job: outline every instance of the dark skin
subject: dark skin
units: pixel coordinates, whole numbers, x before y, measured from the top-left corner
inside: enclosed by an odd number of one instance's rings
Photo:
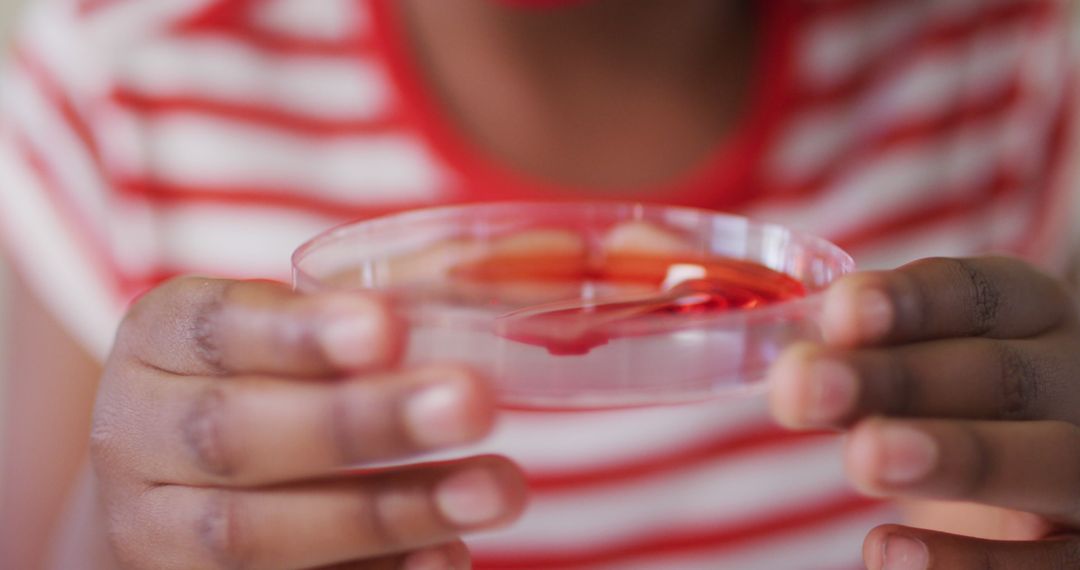
[[[1080,325],[1075,298],[1065,284],[1016,259],[1001,258],[923,260],[892,271],[859,274],[842,280],[827,293],[824,327],[827,341],[822,345],[792,347],[770,371],[772,411],[781,422],[794,429],[833,428],[849,431],[844,461],[853,484],[868,494],[908,499],[961,501],[1005,509],[979,512],[968,509],[969,519],[955,521],[1008,543],[895,526],[872,530],[864,545],[864,558],[871,569],[913,568],[1074,568],[1080,559],[1080,519],[1075,510],[1080,491],[1080,463],[1076,460],[1080,437],[1076,378],[1080,375]],[[998,528],[978,526],[989,518]]]
[[[668,182],[692,168],[732,130],[746,105],[756,45],[753,7],[751,3],[692,0],[664,3],[653,0],[603,0],[552,11],[522,10],[486,0],[435,2],[406,0],[402,9],[414,31],[412,40],[432,91],[466,138],[490,157],[533,177],[594,192],[626,196],[636,188]]]
[[[462,569],[469,563],[459,535],[512,521],[526,501],[520,474],[504,460],[483,458],[378,477],[342,476],[336,468],[360,461],[406,458],[418,451],[472,442],[487,434],[496,409],[484,381],[452,363],[416,371],[396,365],[394,341],[403,334],[391,310],[373,297],[323,295],[300,297],[281,285],[186,278],[166,284],[142,298],[125,321],[101,377],[89,446],[94,468],[72,505],[69,532],[52,543],[61,558],[84,568],[342,567],[372,569],[398,568],[410,558]],[[920,568],[1058,568],[1075,568],[1080,477],[1078,422],[1080,335],[1074,301],[1061,283],[1020,262],[1002,259],[954,260],[936,259],[892,271],[856,275],[841,282],[827,295],[826,344],[790,350],[771,372],[771,401],[776,418],[795,429],[831,427],[850,431],[847,462],[851,479],[865,491],[901,498],[956,499],[1003,507],[1013,524],[1001,536],[1031,542],[991,542],[900,527],[875,528],[866,540],[865,563],[874,570],[927,555]],[[409,27],[435,92],[465,137],[492,157],[535,177],[611,194],[679,177],[729,133],[745,104],[752,37],[745,4],[704,0],[599,2],[550,14],[524,12],[478,0],[409,1]],[[7,431],[7,465],[20,445],[53,450],[65,458],[5,484],[4,497],[34,496],[34,481],[69,487],[88,438],[85,423],[59,428],[44,415],[17,411],[7,417],[21,429]],[[21,338],[19,389],[86,415],[91,395],[58,389],[57,373],[45,364],[77,351],[58,325]],[[0,562],[3,567],[35,568],[49,546],[49,529],[59,517],[58,501],[33,503],[37,532]],[[15,301],[28,309],[15,323],[51,323],[20,287]],[[100,370],[87,362],[62,380],[91,387]],[[413,407],[421,394],[432,394],[422,415]],[[6,509],[2,525],[18,524],[20,515]],[[1066,532],[1048,540],[1051,527]]]

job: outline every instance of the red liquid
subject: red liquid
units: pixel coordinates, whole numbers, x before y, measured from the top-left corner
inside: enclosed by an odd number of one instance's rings
[[[676,315],[701,316],[734,310],[749,309],[805,296],[806,292],[800,281],[756,263],[728,258],[697,259],[686,257],[617,254],[598,259],[566,255],[496,256],[457,267],[450,273],[454,278],[476,283],[491,284],[522,282],[538,282],[652,286],[657,293],[592,300],[577,300],[537,306],[516,311],[500,318],[496,331],[502,336],[519,342],[544,347],[553,355],[581,355],[618,337],[639,336],[659,332],[655,325],[656,317]],[[665,291],[660,289],[675,265],[690,266],[699,277],[685,280]]]

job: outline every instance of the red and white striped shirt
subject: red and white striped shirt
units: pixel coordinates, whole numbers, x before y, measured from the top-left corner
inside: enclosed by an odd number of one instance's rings
[[[506,170],[471,148],[440,114],[413,62],[393,0],[38,0],[23,28],[1,90],[3,129],[0,139],[0,228],[11,259],[79,339],[101,356],[130,298],[167,276],[190,272],[235,277],[288,278],[290,250],[313,234],[346,220],[417,206],[482,200],[560,197],[572,193]],[[1058,0],[763,0],[761,79],[742,129],[691,172],[655,192],[655,201],[727,210],[785,224],[837,241],[852,251],[864,267],[889,266],[918,257],[998,250],[1051,261],[1064,226],[1062,160],[1069,132],[1071,82],[1066,2]],[[768,421],[761,400],[749,399],[664,408],[582,413],[507,412],[494,436],[478,449],[506,454],[526,467],[534,497],[525,518],[511,529],[473,540],[477,568],[837,569],[859,567],[862,534],[892,514],[887,506],[854,496],[845,481],[834,436],[783,433]]]

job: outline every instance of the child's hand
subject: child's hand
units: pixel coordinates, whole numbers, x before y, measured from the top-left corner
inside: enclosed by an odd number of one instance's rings
[[[112,547],[125,568],[237,568],[300,569],[347,563],[349,568],[400,569],[410,555],[417,567],[468,568],[468,555],[458,538],[462,532],[507,523],[523,509],[525,490],[520,473],[504,459],[487,457],[371,474],[347,473],[344,468],[474,441],[491,429],[494,402],[483,382],[454,365],[404,371],[395,367],[404,332],[383,303],[356,293],[302,296],[277,283],[186,279],[174,280],[143,297],[129,312],[107,365],[95,412],[91,451]]]
[[[896,497],[969,501],[1038,514],[1047,522],[1041,541],[995,542],[894,526],[875,528],[864,544],[864,559],[872,570],[1024,568],[1080,568],[1080,420],[1080,329],[1075,302],[1062,284],[1019,261],[1001,258],[923,260],[893,271],[857,274],[840,281],[826,295],[825,324],[826,346],[804,346],[791,349],[770,371],[772,409],[779,421],[794,428],[850,427],[845,454],[849,477],[865,492]]]

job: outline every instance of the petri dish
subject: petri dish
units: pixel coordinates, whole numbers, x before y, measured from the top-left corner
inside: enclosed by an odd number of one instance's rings
[[[852,258],[839,247],[820,238],[738,216],[692,208],[617,202],[533,203],[512,202],[475,204],[408,211],[333,228],[304,244],[293,255],[294,287],[299,291],[376,291],[388,297],[409,326],[403,365],[454,361],[474,367],[493,382],[503,407],[537,409],[596,409],[676,404],[744,393],[759,388],[766,369],[785,347],[797,341],[819,340],[823,289],[855,268]]]

